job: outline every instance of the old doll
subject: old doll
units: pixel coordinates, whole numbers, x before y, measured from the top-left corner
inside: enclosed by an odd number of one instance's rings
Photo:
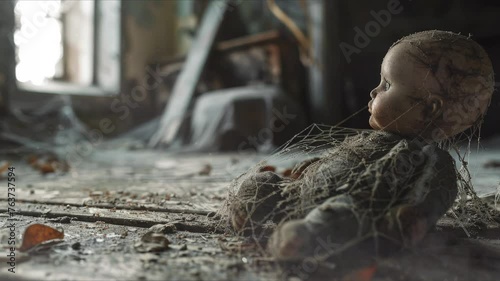
[[[267,242],[267,248],[272,255],[279,258],[300,258],[311,257],[329,259],[347,259],[360,255],[374,257],[387,254],[419,242],[452,205],[457,195],[457,175],[454,161],[448,152],[440,148],[438,144],[481,122],[490,102],[494,85],[492,65],[486,53],[481,46],[469,38],[455,33],[435,30],[416,33],[402,38],[392,45],[381,63],[381,83],[370,92],[371,100],[368,105],[371,115],[369,123],[374,130],[349,136],[318,158],[307,161],[298,166],[290,176],[283,176],[271,171],[259,171],[246,174],[229,201],[229,222],[234,230],[245,235],[253,235]]]

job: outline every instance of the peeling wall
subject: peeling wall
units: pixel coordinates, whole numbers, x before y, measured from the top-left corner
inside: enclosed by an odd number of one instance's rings
[[[170,56],[176,52],[175,48],[176,44],[175,40],[176,34],[176,1],[161,1],[148,0],[144,1],[123,1],[125,16],[124,20],[125,28],[125,36],[124,40],[125,48],[125,52],[124,56],[125,62],[125,79],[139,81],[144,78],[145,68],[148,64]]]
[[[103,120],[111,122],[114,129],[104,135],[109,136],[121,133],[154,117],[153,103],[148,91],[142,91],[141,85],[146,83],[152,86],[151,73],[146,66],[159,60],[173,56],[176,52],[176,1],[157,1],[151,0],[137,1],[122,1],[123,16],[122,23],[122,65],[122,92],[112,97],[86,96],[71,96],[70,100],[77,116],[87,125],[91,128],[100,128]],[[21,93],[16,90],[15,65],[15,49],[12,39],[15,21],[13,10],[14,4],[13,0],[0,1],[0,117],[6,113],[6,101],[7,93],[13,105],[28,112],[54,99],[59,99],[58,94]],[[134,95],[140,99],[133,99]]]
[[[342,93],[330,93],[345,96],[342,106],[346,109],[342,116],[347,117],[366,104],[369,99],[369,91],[378,83],[380,63],[389,46],[399,37],[418,30],[434,28],[474,34],[476,40],[483,44],[491,55],[495,69],[500,69],[500,55],[496,55],[500,44],[499,18],[495,15],[500,11],[500,6],[491,0],[469,1],[444,1],[433,3],[399,0],[378,1],[360,0],[356,2],[340,1],[341,16],[338,20],[341,24],[340,41],[355,46],[356,32],[354,28],[365,29],[367,24],[374,21],[373,13],[383,10],[391,3],[398,2],[403,8],[402,12],[392,15],[389,23],[381,28],[359,52],[352,54],[349,63],[344,56],[334,58],[342,61]],[[87,124],[93,128],[99,127],[99,123],[106,117],[115,125],[114,135],[153,118],[157,109],[154,103],[154,98],[143,92],[141,86],[155,85],[154,70],[146,68],[149,64],[184,52],[178,46],[188,46],[190,29],[195,26],[197,21],[195,17],[189,15],[194,12],[188,4],[198,0],[159,1],[149,0],[122,0],[124,14],[123,23],[123,91],[114,97],[80,97],[75,96],[71,98],[77,115]],[[5,114],[6,92],[13,87],[15,62],[14,52],[10,40],[14,23],[13,14],[8,12],[13,6],[13,0],[0,1],[0,115]],[[243,19],[254,33],[269,28],[285,28],[268,11],[264,1],[244,1],[240,7],[247,9],[243,14]],[[36,106],[54,96],[48,95],[18,95],[11,95],[11,99]],[[284,6],[283,1],[276,1],[295,19],[300,26],[307,25],[302,17],[304,11],[297,5]],[[486,127],[498,124],[500,101],[497,97],[492,104],[493,110],[488,114]],[[367,127],[368,112],[361,112],[344,125],[352,127]],[[134,94],[140,97],[140,102],[134,102],[130,99]],[[325,55],[333,56],[332,52]]]
[[[125,131],[152,118],[155,111],[152,97],[146,89],[152,89],[157,85],[153,68],[148,67],[151,63],[176,55],[176,1],[162,1],[147,0],[143,1],[123,1],[123,37],[122,41],[123,47],[122,59],[123,63],[123,75],[122,91],[117,97],[105,98],[72,97],[73,105],[78,116],[92,128],[99,128],[102,120],[110,121],[115,129],[108,135],[114,135]]]
[[[14,13],[8,11],[13,11],[14,4],[14,0],[7,0],[5,1],[0,1],[0,118],[4,117],[8,111],[7,107],[8,103],[8,95],[13,92],[13,86],[15,66],[15,59],[13,43],[13,35],[12,31],[14,27]]]

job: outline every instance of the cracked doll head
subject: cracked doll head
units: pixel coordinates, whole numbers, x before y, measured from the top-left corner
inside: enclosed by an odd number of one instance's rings
[[[384,58],[381,67],[381,83],[369,93],[372,99],[368,104],[371,115],[369,122],[373,129],[386,131],[409,137],[421,137],[438,141],[446,139],[462,132],[481,121],[490,103],[494,87],[494,75],[490,59],[482,47],[470,38],[451,32],[433,30],[420,32],[404,37],[393,44]]]

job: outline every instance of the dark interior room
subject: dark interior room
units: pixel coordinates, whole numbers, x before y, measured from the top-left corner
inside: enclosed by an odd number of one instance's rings
[[[351,281],[500,280],[500,97],[495,70],[500,70],[500,3],[492,0],[465,1],[357,0],[2,0],[0,10],[0,280],[22,281],[47,280],[325,280]]]

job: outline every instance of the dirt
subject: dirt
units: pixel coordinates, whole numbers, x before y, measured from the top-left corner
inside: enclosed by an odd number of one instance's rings
[[[39,223],[63,230],[65,235],[62,241],[48,244],[27,254],[19,253],[16,274],[8,273],[5,261],[0,264],[0,280],[282,280],[295,271],[285,267],[278,267],[279,263],[261,255],[261,249],[216,227],[218,222],[214,212],[223,204],[229,182],[259,160],[245,155],[190,155],[182,158],[156,152],[119,150],[99,152],[79,166],[74,166],[66,173],[44,175],[29,166],[23,157],[7,159],[17,170],[16,209],[20,212],[14,215],[16,226],[16,237],[19,241],[24,230],[28,225]],[[475,269],[474,264],[484,264],[484,260],[476,258],[477,251],[449,252],[450,248],[429,252],[425,255],[406,255],[398,257],[402,262],[387,261],[379,266],[377,274],[373,280],[398,280],[384,277],[388,274],[402,273],[401,266],[416,264],[410,272],[416,276],[426,270],[432,269],[434,273],[445,274],[453,262],[471,272],[468,277],[475,272],[483,278],[487,274],[498,274],[492,269],[500,267],[496,262],[489,264],[490,271],[480,267]],[[161,241],[168,241],[168,245],[157,252],[139,252],[134,246],[152,229],[161,233]],[[7,195],[3,187],[0,191],[0,241],[5,242]],[[491,249],[500,244],[498,239],[480,240]],[[211,165],[210,174],[199,175],[206,165]],[[304,272],[304,264],[298,264],[299,273]],[[429,267],[430,256],[434,259],[433,267]],[[463,236],[458,227],[449,226]],[[3,177],[0,184],[6,185],[7,181]],[[168,227],[156,226],[167,223]],[[316,276],[307,272],[309,277]],[[300,280],[295,277],[288,280]]]

